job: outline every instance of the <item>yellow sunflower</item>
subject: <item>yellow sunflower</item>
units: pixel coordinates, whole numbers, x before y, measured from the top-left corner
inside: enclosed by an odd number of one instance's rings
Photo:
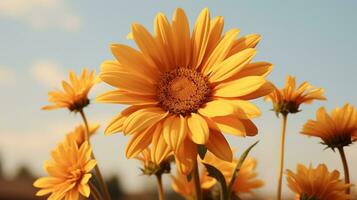
[[[341,108],[334,108],[329,116],[324,107],[319,108],[316,114],[316,120],[308,120],[304,126],[302,132],[304,134],[310,136],[318,137],[322,139],[324,144],[333,149],[342,147],[347,146],[351,144],[356,140],[357,134],[357,113],[354,107],[350,104],[346,104]]]
[[[176,176],[171,176],[172,180],[172,184],[171,185],[173,190],[179,194],[187,200],[194,200],[195,198],[195,188],[193,180],[188,180],[188,179],[187,175],[183,174],[179,171],[177,171]],[[201,187],[203,190],[205,197],[208,197],[210,194],[209,190],[216,184],[216,180],[208,175],[208,172],[204,169],[206,168],[202,168],[200,179],[200,183]],[[208,198],[203,198],[206,199]]]
[[[352,199],[352,196],[346,194],[344,189],[352,187],[351,185],[343,183],[339,178],[339,172],[335,170],[331,172],[328,171],[326,165],[322,164],[318,165],[316,169],[312,168],[312,165],[308,168],[300,164],[297,167],[297,172],[295,173],[289,170],[286,171],[288,186],[292,191],[296,193],[296,200],[309,200],[307,199],[316,200],[345,200]]]
[[[75,141],[79,147],[85,140],[86,132],[86,128],[84,125],[80,125],[76,127],[74,131],[69,132],[66,136],[67,143],[68,142],[70,142]],[[95,134],[99,127],[99,124],[93,124],[89,126],[89,136],[91,136]]]
[[[126,155],[130,158],[134,157],[151,143],[154,134],[162,134],[165,141],[169,147],[174,152],[176,159],[180,164],[179,168],[188,173],[192,167],[192,162],[196,157],[196,144],[204,144],[212,153],[225,160],[231,161],[232,157],[231,149],[222,132],[242,136],[251,136],[257,134],[257,129],[250,119],[260,115],[259,109],[253,104],[248,101],[266,95],[272,91],[273,87],[265,78],[272,68],[272,64],[265,62],[250,63],[256,53],[255,47],[261,38],[256,33],[237,39],[239,29],[230,30],[223,34],[223,17],[216,17],[211,19],[208,9],[204,9],[200,14],[190,36],[189,23],[183,10],[179,8],[174,13],[171,24],[164,14],[160,13],[156,16],[154,24],[155,34],[150,34],[141,24],[133,24],[131,32],[133,38],[140,50],[135,49],[123,44],[112,44],[111,49],[116,61],[105,61],[101,66],[100,79],[117,89],[96,97],[97,102],[124,104],[132,105],[116,115],[104,132],[110,134],[123,131],[125,135],[131,134],[132,138],[128,145],[132,151]]]
[[[59,90],[48,92],[48,101],[54,104],[42,107],[43,110],[49,110],[63,108],[67,108],[71,111],[77,112],[81,110],[88,105],[90,101],[87,96],[89,92],[93,85],[99,82],[99,78],[96,78],[94,70],[88,73],[86,68],[84,68],[80,76],[77,77],[72,70],[69,74],[69,78],[70,82],[62,81],[63,92]]]
[[[34,186],[41,189],[35,194],[38,196],[42,196],[52,194],[47,198],[50,200],[59,200],[63,199],[68,200],[79,200],[79,194],[89,198],[90,192],[89,181],[92,176],[90,171],[96,166],[96,161],[91,158],[92,149],[88,144],[88,142],[84,142],[82,145],[78,146],[76,142],[72,141],[71,143],[67,142],[59,144],[55,150],[51,154],[52,160],[45,162],[44,167],[49,176],[40,178],[34,182]]]
[[[233,189],[233,193],[238,196],[243,193],[252,193],[252,190],[262,187],[264,184],[263,180],[257,179],[258,174],[255,171],[257,162],[254,158],[248,157],[243,163],[240,170],[234,183]],[[236,166],[239,160],[234,157],[233,162],[228,162],[220,159],[210,153],[207,153],[203,161],[203,162],[211,165],[218,169],[224,176],[226,180],[227,184],[229,184]]]
[[[324,89],[320,88],[315,88],[307,82],[304,82],[296,88],[296,82],[295,77],[287,76],[286,80],[285,85],[282,89],[275,88],[273,92],[266,96],[265,100],[271,100],[273,103],[273,108],[277,115],[280,113],[286,115],[289,113],[295,113],[299,112],[300,105],[304,103],[309,104],[316,100],[327,100],[324,96]]]

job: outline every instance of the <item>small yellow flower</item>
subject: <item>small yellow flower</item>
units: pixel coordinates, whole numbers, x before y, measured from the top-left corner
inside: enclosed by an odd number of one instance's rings
[[[357,134],[357,113],[354,107],[349,104],[345,104],[342,108],[334,108],[329,116],[324,107],[319,108],[316,114],[316,120],[308,120],[304,126],[301,134],[322,138],[324,144],[333,149],[335,148],[339,148],[350,145],[356,140]]]
[[[299,109],[300,105],[304,103],[309,104],[316,100],[327,100],[324,96],[324,89],[320,88],[315,88],[307,82],[303,82],[300,86],[296,88],[296,84],[295,77],[288,76],[286,80],[285,86],[281,89],[275,88],[273,92],[266,96],[265,100],[271,100],[273,103],[273,108],[277,115],[281,114],[286,115],[289,113],[296,113],[300,111]]]
[[[35,194],[38,196],[42,196],[52,193],[48,198],[50,200],[59,200],[63,199],[68,200],[79,200],[79,194],[89,198],[90,192],[90,188],[88,183],[92,175],[90,172],[96,165],[96,161],[91,158],[92,150],[86,141],[82,145],[78,146],[76,142],[72,141],[71,143],[66,142],[60,143],[57,147],[51,154],[52,160],[45,162],[44,167],[49,176],[40,178],[35,181],[33,185],[41,189]]]
[[[243,193],[251,193],[255,189],[262,187],[264,183],[261,179],[256,179],[258,175],[255,171],[257,162],[254,158],[248,157],[243,163],[240,170],[234,183],[233,189],[233,193],[238,196]],[[226,180],[227,184],[229,184],[236,166],[239,160],[234,157],[233,162],[228,162],[220,159],[208,152],[205,156],[203,162],[211,165],[215,167],[220,171],[221,171],[224,176]]]
[[[149,145],[153,134],[152,130],[161,127],[158,131],[173,152],[179,165],[179,169],[184,169],[186,174],[191,171],[193,161],[197,155],[197,144],[206,146],[208,150],[223,159],[231,161],[233,156],[229,145],[224,136],[223,132],[239,136],[251,136],[257,134],[257,129],[251,119],[260,116],[260,110],[249,101],[269,94],[273,89],[273,85],[265,79],[272,69],[272,64],[265,62],[252,62],[256,52],[255,48],[261,37],[257,34],[251,34],[238,38],[239,29],[232,29],[224,33],[223,29],[224,23],[223,17],[211,18],[209,9],[203,9],[199,15],[191,33],[188,20],[184,11],[179,8],[174,12],[172,22],[161,12],[156,16],[154,24],[155,33],[151,34],[146,28],[139,24],[132,24],[131,36],[140,50],[121,44],[113,44],[111,48],[115,61],[105,61],[101,66],[100,78],[115,89],[97,97],[96,100],[100,102],[131,105],[112,120],[105,132],[109,134],[120,132],[133,136],[128,145],[134,145],[127,157],[134,157]]]
[[[319,164],[315,170],[312,166],[308,168],[298,163],[297,167],[297,171],[298,172],[294,173],[288,169],[286,173],[287,176],[288,186],[292,191],[296,193],[296,200],[347,200],[352,199],[352,196],[346,194],[344,189],[351,187],[351,185],[346,184],[339,179],[339,172],[336,170],[329,172],[325,164]]]
[[[182,196],[187,200],[194,200],[195,198],[195,188],[193,180],[188,181],[188,176],[184,174],[183,174],[178,170],[176,174],[176,176],[171,176],[172,180],[172,184],[171,185],[173,190],[178,193]],[[208,173],[205,168],[202,168],[200,177],[200,181],[201,187],[204,193],[204,195],[209,195],[209,190],[216,184],[216,180],[208,175]]]
[[[86,131],[86,127],[84,125],[80,125],[76,127],[74,131],[70,132],[66,135],[66,141],[70,142],[75,141],[79,147],[85,140]],[[95,134],[99,127],[99,124],[94,124],[89,126],[89,136],[91,136]]]
[[[141,162],[143,166],[142,170],[143,174],[148,175],[160,175],[164,173],[170,173],[170,149],[166,147],[168,146],[166,144],[162,144],[161,148],[162,147],[166,149],[162,150],[152,148],[148,148],[142,151],[136,158],[137,159]],[[160,152],[163,151],[165,152]]]
[[[42,107],[43,110],[49,110],[63,108],[67,108],[71,111],[77,112],[81,110],[90,103],[90,101],[87,96],[89,92],[93,85],[99,82],[99,78],[95,77],[95,73],[93,69],[88,75],[87,69],[84,68],[81,75],[78,78],[73,71],[70,72],[69,77],[70,83],[63,81],[62,82],[63,91],[58,90],[56,91],[52,91],[48,93],[48,101],[54,104]]]

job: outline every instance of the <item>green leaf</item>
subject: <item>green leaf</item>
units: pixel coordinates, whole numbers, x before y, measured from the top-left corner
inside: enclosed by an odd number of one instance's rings
[[[225,200],[229,197],[225,196],[228,194],[227,189],[226,181],[224,176],[218,169],[211,165],[204,163],[203,163],[205,166],[207,170],[208,174],[208,176],[215,178],[220,184],[220,189],[221,187],[220,194],[221,199],[223,198]]]
[[[207,147],[204,145],[197,145],[197,149],[199,156],[202,160],[204,159],[205,155],[207,152]]]
[[[227,191],[227,195],[229,198],[231,194],[233,189],[234,183],[242,165],[249,153],[254,146],[258,144],[259,141],[257,141],[245,150],[243,154],[241,155],[234,171],[228,187]]]

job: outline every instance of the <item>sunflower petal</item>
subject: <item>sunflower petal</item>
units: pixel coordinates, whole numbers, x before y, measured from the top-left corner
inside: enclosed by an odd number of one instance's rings
[[[191,113],[191,116],[187,118],[187,123],[190,130],[189,134],[191,137],[192,141],[196,143],[197,144],[205,144],[207,141],[209,137],[209,129],[206,120],[201,116],[199,114]]]
[[[246,95],[251,93],[257,90],[263,85],[267,82],[266,81],[263,77],[257,76],[248,76],[250,77],[245,77],[240,79],[228,82],[221,83],[217,86],[214,89],[213,96],[220,97],[237,97]]]

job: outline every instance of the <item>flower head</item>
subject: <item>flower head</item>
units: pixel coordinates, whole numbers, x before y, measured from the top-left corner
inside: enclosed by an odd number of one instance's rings
[[[44,167],[48,174],[48,176],[37,179],[34,183],[34,187],[40,188],[36,195],[39,196],[43,196],[51,193],[48,199],[51,200],[58,200],[62,199],[71,200],[79,200],[79,194],[89,198],[90,192],[90,188],[88,184],[89,180],[93,175],[89,172],[96,166],[96,161],[91,158],[92,150],[87,141],[79,146],[74,141],[71,143],[65,142],[58,145],[56,149],[51,154],[52,160],[45,162]]]
[[[187,175],[183,174],[179,171],[177,171],[176,176],[171,176],[172,180],[172,184],[171,185],[173,190],[178,193],[182,196],[187,200],[194,200],[195,198],[195,188],[193,180],[189,180]],[[209,191],[216,183],[216,180],[208,175],[208,172],[204,169],[206,168],[202,168],[200,179],[201,188],[203,189],[204,195],[208,195],[207,196],[211,195]],[[203,199],[207,199],[209,198],[205,198]]]
[[[149,145],[154,134],[161,134],[166,143],[173,152],[179,164],[179,168],[189,174],[197,154],[197,144],[205,145],[210,152],[228,161],[232,160],[232,153],[228,143],[221,132],[242,136],[251,136],[257,134],[257,129],[250,119],[260,115],[259,109],[253,104],[248,101],[266,95],[272,91],[273,87],[265,78],[272,68],[272,64],[265,62],[251,62],[256,52],[254,48],[260,40],[260,35],[252,34],[237,39],[239,29],[233,29],[222,34],[224,22],[222,16],[211,19],[208,9],[204,9],[198,17],[192,33],[190,35],[189,23],[183,10],[177,8],[171,23],[164,14],[160,13],[155,17],[155,35],[150,34],[141,24],[132,24],[132,37],[140,51],[123,44],[112,44],[111,49],[116,61],[105,61],[101,66],[100,79],[117,89],[99,96],[95,99],[100,102],[124,104],[132,105],[114,118],[106,129],[106,134],[122,132],[133,135],[129,144],[132,151],[126,156],[134,157]]]
[[[353,198],[345,193],[345,189],[352,186],[346,184],[339,179],[339,172],[335,170],[331,172],[328,171],[326,165],[322,164],[318,165],[316,169],[312,168],[312,165],[308,168],[300,164],[297,167],[297,171],[298,172],[294,173],[288,169],[286,173],[287,176],[288,186],[292,191],[296,193],[296,199],[299,200],[347,200]]]
[[[243,193],[251,193],[255,189],[262,187],[264,183],[261,179],[256,179],[258,174],[255,171],[257,162],[254,158],[248,157],[243,163],[239,171],[234,183],[232,192],[237,196]],[[220,171],[221,171],[225,178],[228,185],[231,180],[233,173],[238,162],[238,159],[234,158],[233,162],[228,162],[220,159],[210,153],[207,153],[203,161],[203,162],[211,165],[215,167]]]
[[[88,94],[90,90],[99,80],[95,75],[94,70],[88,73],[86,68],[84,68],[80,76],[77,77],[73,71],[70,72],[69,77],[70,83],[63,81],[62,82],[63,91],[58,90],[49,92],[48,95],[48,101],[54,104],[42,107],[43,110],[49,110],[63,108],[67,108],[71,111],[77,112],[87,106],[91,102],[88,98]]]
[[[164,154],[157,154],[157,153],[156,149],[155,149],[148,148],[144,150],[135,158],[142,162],[143,168],[141,168],[141,169],[144,175],[160,175],[164,173],[170,173],[171,168],[170,167],[170,151],[167,147]]]
[[[304,126],[301,134],[318,137],[322,139],[324,144],[333,149],[350,145],[357,139],[357,113],[354,107],[349,104],[345,104],[342,108],[334,108],[329,116],[324,107],[319,108],[316,114],[316,120],[308,120]]]
[[[299,109],[300,105],[304,103],[309,104],[316,100],[326,100],[323,94],[325,89],[319,88],[315,88],[307,82],[303,82],[300,86],[296,88],[296,84],[295,77],[288,76],[286,80],[284,88],[281,89],[275,88],[273,92],[266,96],[266,100],[271,100],[273,103],[273,109],[277,115],[281,114],[286,115],[289,113],[296,113],[300,111]]]
[[[84,125],[79,125],[71,132],[67,133],[66,137],[66,141],[69,142],[75,141],[79,147],[85,140],[86,128]],[[91,136],[95,134],[99,127],[99,124],[94,124],[89,126],[89,136]]]

